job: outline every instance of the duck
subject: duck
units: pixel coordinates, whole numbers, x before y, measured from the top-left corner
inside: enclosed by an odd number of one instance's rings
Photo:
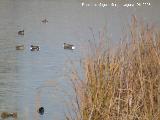
[[[9,118],[10,117],[17,118],[17,112],[10,113],[8,112],[3,112],[1,113],[1,117],[2,119]]]
[[[38,113],[41,115],[45,114],[44,113],[44,107],[40,107],[38,110]]]
[[[24,45],[17,45],[16,48],[16,50],[24,50]]]
[[[46,19],[42,20],[42,23],[48,23],[48,21],[49,20]]]
[[[63,48],[64,46],[64,49],[74,50],[75,48],[75,46],[71,44],[64,43]]]
[[[30,48],[31,51],[39,51],[40,47],[39,49],[39,46],[31,45]]]
[[[24,30],[20,30],[22,31],[18,31],[18,35],[24,35]]]

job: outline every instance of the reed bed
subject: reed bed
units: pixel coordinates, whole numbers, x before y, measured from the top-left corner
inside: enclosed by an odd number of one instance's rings
[[[160,32],[150,25],[149,24],[145,25],[142,23],[138,23],[134,16],[131,21],[129,37],[121,42],[114,52],[109,48],[102,46],[105,44],[103,40],[100,40],[100,44],[95,47],[90,47],[92,52],[88,54],[82,59],[83,78],[80,78],[78,73],[76,69],[73,69],[71,81],[74,89],[75,95],[75,102],[72,107],[73,109],[74,115],[70,115],[66,116],[66,120],[160,120]]]

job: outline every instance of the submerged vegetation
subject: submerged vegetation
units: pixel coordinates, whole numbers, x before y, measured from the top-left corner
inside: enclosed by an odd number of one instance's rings
[[[105,42],[101,39],[99,45],[93,47],[90,47],[92,52],[84,57],[82,61],[83,76],[82,80],[80,77],[80,73],[78,73],[76,69],[73,70],[71,83],[72,82],[75,93],[75,103],[72,107],[75,114],[66,116],[66,120],[131,120],[160,120],[160,32],[150,25],[139,24],[134,16],[130,26],[130,32],[127,39],[122,40],[118,47],[113,50],[110,48],[104,47]]]

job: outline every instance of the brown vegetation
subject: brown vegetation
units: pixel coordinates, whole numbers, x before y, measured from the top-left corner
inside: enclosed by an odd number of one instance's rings
[[[83,79],[80,79],[79,75],[75,69],[73,71],[72,81],[75,92],[76,93],[75,98],[76,104],[72,106],[74,111],[75,115],[71,115],[66,117],[66,119],[87,120],[160,120],[160,56],[160,33],[153,27],[149,25],[139,24],[133,16],[130,28],[129,40],[123,40],[117,49],[112,52],[111,49],[106,50],[106,48],[98,47],[94,48],[95,54],[90,54],[84,57],[82,64],[83,66],[84,75]]]

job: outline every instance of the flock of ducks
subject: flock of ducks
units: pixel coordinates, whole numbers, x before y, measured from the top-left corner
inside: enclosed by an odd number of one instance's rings
[[[31,45],[30,48],[31,51],[39,51],[40,49],[40,47],[35,45]],[[25,48],[25,46],[23,45],[17,45],[16,48],[16,50],[24,50]]]
[[[17,115],[18,117],[17,112],[2,112],[1,115],[2,120],[3,119],[12,118],[17,119]],[[33,51],[39,51],[40,49],[41,48],[37,45],[30,45],[30,50]],[[43,115],[44,113],[44,107],[40,107],[37,111],[40,115]],[[17,45],[16,48],[16,50],[24,50],[25,48],[25,46],[23,45]],[[22,31],[18,31],[18,35],[23,36],[24,34],[24,30],[20,30]],[[48,21],[49,20],[46,19],[42,20],[42,23],[47,23]]]
[[[36,45],[31,45],[30,48],[31,51],[39,51],[40,49],[40,47]],[[16,48],[16,50],[24,50],[25,48],[25,46],[23,45],[17,45]],[[18,35],[23,36],[24,34],[24,30],[20,30],[19,32],[18,30]],[[42,20],[42,23],[46,23],[45,24],[49,22],[47,21],[49,20],[46,19]]]
[[[63,46],[64,49],[74,50],[75,48],[75,46],[71,44],[64,43]],[[39,51],[40,49],[41,48],[37,45],[30,45],[30,50],[33,51]],[[16,50],[24,50],[25,48],[25,46],[23,45],[17,45],[16,48]],[[20,30],[19,32],[18,30],[18,35],[23,36],[24,34],[24,30]],[[46,24],[47,22],[48,24],[48,20],[46,19],[42,20],[41,22]]]
[[[2,112],[1,114],[1,118],[4,119],[11,117],[13,118],[17,118],[17,112],[10,113],[8,112]],[[74,50],[75,48],[75,46],[71,44],[65,43],[63,45],[64,50],[65,49]],[[33,51],[39,51],[40,49],[41,48],[37,45],[30,45],[30,50]],[[25,46],[23,45],[17,45],[16,48],[16,50],[24,50],[25,48]],[[40,107],[37,112],[41,115],[45,114],[44,113],[44,108],[42,107]],[[22,31],[18,31],[18,35],[19,35],[23,36],[24,34],[24,30],[20,30]],[[42,20],[42,23],[48,23],[48,21],[49,20],[46,19]]]
[[[30,48],[31,51],[39,51],[40,49],[40,47],[36,45],[31,45]],[[17,45],[16,48],[16,50],[24,50],[25,48],[25,46],[23,45]],[[20,30],[22,31],[18,31],[18,35],[24,35],[24,30]]]
[[[3,119],[12,118],[17,119],[17,115],[18,117],[17,112],[10,112],[12,113],[6,112],[2,112],[1,115],[2,120]],[[40,115],[43,115],[44,113],[44,107],[40,107],[37,111]]]

